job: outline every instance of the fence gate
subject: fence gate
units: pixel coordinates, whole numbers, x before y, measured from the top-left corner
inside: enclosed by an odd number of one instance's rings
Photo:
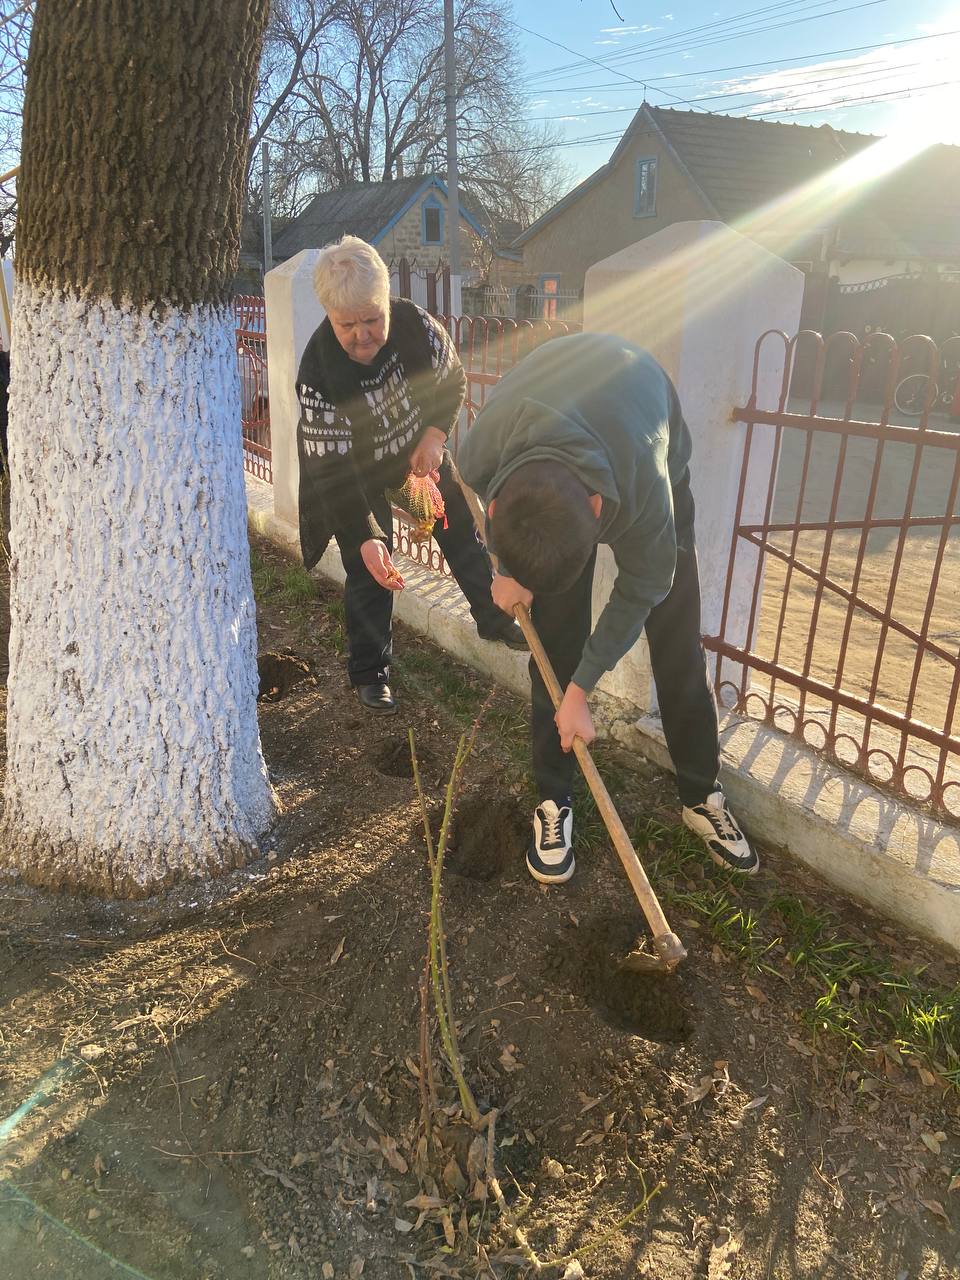
[[[236,329],[235,333],[242,399],[241,413],[245,470],[263,480],[272,483],[272,462],[267,371],[266,318],[264,297],[240,295],[234,299]]]
[[[920,335],[899,342],[880,332],[862,342],[847,332],[825,338],[806,330],[793,338],[769,331],[756,343],[752,397],[732,416],[746,425],[740,485],[719,636],[705,637],[705,646],[716,654],[716,686],[720,703],[794,735],[836,762],[949,818],[960,817],[960,553],[958,494],[960,487],[960,422],[956,417],[960,337],[939,346]],[[758,403],[758,389],[773,360],[782,368],[777,403]]]

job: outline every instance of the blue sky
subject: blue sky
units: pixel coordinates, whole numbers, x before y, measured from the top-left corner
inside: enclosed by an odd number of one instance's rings
[[[577,181],[605,162],[642,98],[663,106],[689,107],[813,125],[828,122],[839,128],[874,133],[904,131],[934,141],[960,143],[960,2],[953,0],[781,0],[615,0],[617,14],[609,0],[514,0],[514,17],[526,66],[529,117],[556,121],[566,143],[560,153]]]

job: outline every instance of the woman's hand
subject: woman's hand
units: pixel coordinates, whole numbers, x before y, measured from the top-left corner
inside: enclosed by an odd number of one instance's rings
[[[362,544],[360,550],[364,565],[378,584],[386,589],[396,591],[402,590],[405,584],[402,576],[393,564],[387,546],[379,539],[369,539]]]
[[[587,747],[597,736],[587,701],[587,694],[575,684],[569,683],[558,710],[555,715],[555,722],[559,734],[562,749],[566,752],[572,751],[574,738],[580,738]]]
[[[422,477],[440,468],[447,437],[438,427],[425,428],[410,455],[409,466],[414,475]]]
[[[491,594],[494,603],[509,616],[514,617],[514,609],[517,604],[523,604],[528,610],[534,598],[531,592],[514,579],[505,575],[495,574],[492,581]]]

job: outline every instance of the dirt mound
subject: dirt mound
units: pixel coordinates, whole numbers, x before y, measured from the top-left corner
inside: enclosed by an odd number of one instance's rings
[[[258,700],[277,702],[286,697],[294,686],[305,679],[316,681],[308,662],[291,653],[267,652],[258,656],[259,687]]]
[[[463,800],[455,813],[446,856],[446,869],[451,873],[480,881],[492,881],[508,867],[516,867],[530,837],[530,818],[513,799],[477,794]]]
[[[657,975],[634,972],[620,967],[621,961],[636,946],[641,923],[637,917],[620,919],[583,921],[548,948],[544,966],[552,977],[586,1000],[609,1024],[652,1041],[670,1043],[686,1040],[693,1030],[692,1001],[686,1000],[680,975]]]

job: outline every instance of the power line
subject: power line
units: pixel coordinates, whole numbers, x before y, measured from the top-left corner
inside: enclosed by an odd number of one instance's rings
[[[781,83],[766,83],[761,86],[730,87],[716,94],[700,94],[692,100],[697,104],[728,102],[737,99],[755,98],[755,102],[742,102],[728,109],[734,110],[782,100],[798,100],[825,89],[835,89],[843,84],[845,93],[865,82],[879,82],[918,68],[930,68],[954,60],[952,56],[897,65],[879,61],[868,64],[843,63],[804,78],[788,80]],[[614,114],[634,113],[643,105],[639,103],[620,107],[585,111],[574,111],[560,115],[522,117],[529,122],[569,122]],[[654,92],[661,92],[656,86],[650,86]]]
[[[779,109],[775,108],[765,112],[754,112],[749,115],[733,115],[732,112],[741,108],[732,108],[727,118],[742,120],[755,119],[759,121],[770,116],[840,110],[870,102],[883,102],[915,97],[921,98],[930,93],[945,87],[953,87],[960,84],[960,80],[946,81],[889,91],[863,97],[843,97],[828,103]],[[471,161],[492,159],[505,154],[525,154],[592,145],[608,141],[619,141],[623,136],[623,130],[593,134],[584,138],[517,148],[502,148],[495,152],[479,153],[469,157]],[[752,109],[747,105],[741,109],[748,112]]]
[[[563,43],[514,21],[512,23],[516,28],[545,42],[578,56],[578,52]],[[626,81],[643,85],[646,90],[646,83],[639,78],[609,67],[606,62],[588,55],[582,55],[581,60],[594,64],[605,70],[609,69]],[[709,114],[709,109],[698,106],[696,102],[676,94],[669,90],[658,87],[656,91],[673,100],[681,103],[693,110],[706,110]],[[757,14],[784,8],[793,8],[796,4],[807,0],[782,0],[776,4],[767,6],[747,13]],[[888,0],[860,0],[862,2],[840,10],[830,9],[831,14],[886,3]],[[692,28],[670,39],[676,39],[693,32],[737,20],[733,18],[717,23],[706,24],[701,28]],[[817,0],[818,7],[832,0]],[[825,14],[811,16],[827,16]]]
[[[803,80],[786,81],[782,84],[764,85],[762,89],[749,87],[738,89],[731,88],[723,93],[698,95],[692,101],[698,104],[754,96],[758,94],[768,95],[798,91],[804,92],[813,91],[818,84],[837,84],[847,81],[854,83],[864,80],[879,80],[919,67],[931,67],[940,63],[955,61],[951,56],[933,60],[899,64],[893,66],[880,62],[853,70],[848,70],[853,64],[842,64],[834,74],[824,72]],[[627,106],[594,110],[569,112],[558,117],[556,113],[548,116],[526,116],[522,118],[529,122],[540,122],[578,120],[613,114],[635,113],[642,104],[635,104]],[[663,92],[657,86],[649,85],[654,92]],[[872,68],[886,68],[886,70],[876,70]]]
[[[768,116],[791,114],[801,112],[824,111],[875,102],[882,102],[921,96],[938,89],[958,86],[960,80],[955,79],[919,86],[887,91],[886,93],[857,98],[841,98],[834,102],[815,104],[805,107],[788,107],[781,110],[774,108],[765,112],[753,112],[749,118],[762,119]]]
[[[541,39],[550,44],[575,54],[578,52],[555,40],[515,22],[512,24],[522,31]],[[635,78],[621,72],[615,72],[624,79],[636,83],[643,83]],[[676,100],[682,102],[696,110],[693,104],[682,98],[677,97]],[[593,58],[586,59],[605,69],[604,64]],[[885,2],[883,0],[868,0],[869,3]],[[667,96],[676,96],[669,93]]]
[[[665,35],[632,43],[599,58],[591,58],[575,50],[566,50],[575,54],[577,61],[547,68],[533,74],[531,79],[568,74],[582,66],[585,61],[597,63],[607,70],[611,70],[616,62],[627,61],[637,52],[645,53],[652,47],[680,41],[686,45],[691,37],[720,28],[737,25],[780,10],[795,9],[809,4],[809,0],[778,0],[778,3],[770,4],[737,13],[724,18],[671,32]],[[815,0],[818,7],[833,0]]]
[[[605,71],[624,76],[613,64],[614,60],[629,63],[655,55],[662,56],[680,51],[685,52],[758,34],[763,34],[824,17],[830,17],[887,2],[889,0],[863,0],[859,3],[799,17],[793,17],[781,22],[768,22],[713,32],[706,38],[691,44],[687,36],[698,33],[698,28],[661,38],[613,56],[613,60],[600,63],[597,59],[585,57],[577,64],[568,64],[567,69],[537,73],[528,79],[528,83],[545,75],[555,79],[564,78],[583,68],[586,62],[598,63]]]
[[[645,77],[643,82],[649,85],[659,80],[677,80],[704,77],[731,71],[755,69],[759,67],[780,66],[787,63],[806,62],[812,59],[832,57],[838,55],[865,52],[877,49],[895,48],[905,45],[933,39],[944,39],[960,34],[960,28],[947,31],[858,46],[848,47],[793,56],[684,72]],[[620,87],[620,81],[593,85],[582,85],[531,90],[531,96],[551,93],[571,93],[581,91],[592,91]]]

